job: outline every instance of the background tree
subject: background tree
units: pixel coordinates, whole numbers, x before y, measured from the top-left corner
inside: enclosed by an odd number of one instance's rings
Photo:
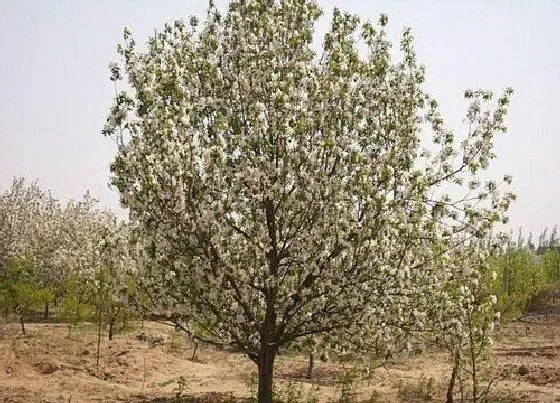
[[[88,311],[87,305],[94,305],[104,312],[109,324],[109,338],[113,335],[115,321],[125,310],[126,298],[119,293],[131,279],[126,277],[127,266],[134,265],[131,253],[128,227],[108,211],[101,211],[97,206],[97,201],[88,193],[80,200],[61,205],[48,191],[42,190],[36,182],[28,183],[22,178],[15,178],[10,189],[0,196],[0,273],[2,280],[0,286],[4,308],[18,313],[24,331],[24,315],[35,311],[41,302],[45,307],[45,316],[48,316],[49,302],[62,301],[64,317],[73,322]],[[99,294],[99,284],[103,285],[103,292]]]
[[[499,310],[502,314],[504,320],[514,320],[524,316],[532,299],[539,291],[542,285],[545,281],[545,271],[542,262],[542,258],[533,253],[531,249],[527,248],[516,248],[508,251],[502,255],[492,259],[491,264],[492,268],[496,273],[496,278],[492,281],[491,292],[498,297]]]
[[[72,278],[76,278],[80,281],[78,295],[70,294],[67,303],[70,310],[85,303],[95,307],[100,328],[104,322],[108,327],[108,336],[110,341],[117,330],[115,326],[117,321],[128,309],[126,292],[128,284],[132,279],[126,275],[135,264],[128,226],[117,218],[115,214],[110,211],[99,209],[98,203],[88,192],[81,201],[71,201],[65,209],[64,230],[68,252],[66,263],[72,267],[75,274]]]
[[[437,295],[433,305],[439,307],[433,310],[436,341],[448,351],[452,367],[446,395],[446,403],[452,403],[455,397],[456,383],[458,383],[462,402],[467,394],[473,402],[486,401],[492,381],[488,360],[492,343],[492,333],[495,323],[501,317],[497,309],[497,298],[492,292],[492,279],[495,275],[488,259],[489,254],[497,255],[504,240],[496,239],[493,247],[487,248],[474,244],[455,249],[453,255],[454,259],[446,261],[448,277],[442,284],[442,293]]]
[[[273,367],[278,349],[314,334],[327,336],[335,353],[364,348],[376,340],[390,353],[416,328],[424,327],[441,279],[448,277],[445,261],[453,258],[453,250],[476,238],[485,238],[494,223],[503,219],[513,195],[502,194],[496,181],[482,182],[478,177],[493,157],[493,137],[503,131],[510,90],[491,108],[492,92],[466,91],[468,132],[460,139],[444,127],[437,103],[422,90],[425,69],[416,62],[410,30],[405,30],[401,40],[402,60],[393,61],[385,33],[386,15],[375,25],[336,9],[320,55],[312,47],[313,29],[322,12],[315,2],[294,0],[278,2],[262,1],[232,1],[224,16],[211,4],[202,28],[196,18],[167,25],[148,40],[147,51],[139,51],[129,31],[125,30],[125,44],[119,48],[125,66],[111,65],[112,81],[127,77],[131,90],[118,92],[103,133],[116,140],[119,150],[111,169],[124,206],[129,208],[131,221],[142,229],[147,255],[155,264],[144,267],[153,294],[159,295],[161,308],[171,310],[178,325],[208,342],[233,346],[245,352],[259,367],[259,401],[271,402]],[[360,57],[358,43],[365,46],[366,54]]]
[[[10,188],[0,196],[0,276],[3,280],[0,284],[0,290],[4,309],[18,314],[21,323],[22,331],[25,335],[24,317],[39,304],[48,304],[52,297],[52,290],[56,277],[49,271],[56,263],[58,256],[56,252],[56,235],[54,228],[57,222],[56,217],[58,205],[49,192],[42,191],[36,182],[28,183],[22,178],[15,178]]]
[[[131,278],[126,275],[136,263],[133,254],[134,250],[131,245],[129,230],[126,224],[120,222],[113,216],[107,216],[101,242],[98,253],[101,259],[95,278],[97,286],[95,296],[98,305],[106,319],[108,327],[108,340],[112,339],[117,330],[116,326],[119,319],[124,317],[129,309],[128,305],[130,284]]]
[[[49,301],[52,296],[50,290],[40,286],[39,282],[33,272],[34,262],[33,258],[20,256],[9,258],[5,261],[4,269],[0,278],[0,305],[5,314],[13,313],[18,315],[21,326],[22,335],[26,335],[25,322],[26,316]]]

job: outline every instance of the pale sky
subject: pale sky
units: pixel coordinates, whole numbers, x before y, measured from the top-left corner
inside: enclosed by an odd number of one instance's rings
[[[38,180],[43,187],[50,189],[63,200],[80,197],[88,188],[106,207],[118,208],[118,197],[108,186],[108,165],[115,152],[114,144],[100,134],[113,95],[107,65],[116,58],[116,45],[121,41],[123,26],[130,27],[138,43],[143,43],[152,32],[167,22],[192,14],[203,15],[208,0],[128,0],[82,1],[0,0],[0,192],[4,191],[15,175]],[[405,26],[411,26],[416,37],[416,47],[420,61],[427,66],[427,88],[439,101],[449,126],[459,131],[465,106],[461,92],[467,88],[483,87],[499,92],[509,84],[516,89],[508,120],[509,132],[497,140],[498,159],[493,163],[492,174],[511,173],[514,178],[514,190],[519,197],[510,214],[513,227],[523,226],[527,230],[537,231],[560,223],[560,112],[560,55],[557,42],[560,35],[560,1],[484,0],[455,1],[429,0],[319,0],[325,11],[330,12],[334,5],[373,20],[382,12],[388,13],[390,35],[395,40]],[[323,19],[318,30],[324,30],[328,20]],[[215,2],[223,7],[228,1]]]

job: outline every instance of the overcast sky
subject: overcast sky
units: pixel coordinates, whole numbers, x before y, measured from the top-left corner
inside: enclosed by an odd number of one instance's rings
[[[115,45],[120,42],[124,25],[130,27],[139,44],[164,23],[192,14],[203,15],[207,0],[157,0],[58,1],[0,0],[0,191],[4,191],[15,175],[39,180],[43,187],[50,189],[63,200],[78,198],[89,188],[107,207],[118,208],[118,196],[108,188],[108,165],[115,151],[114,145],[100,134],[114,89],[108,79],[108,63],[116,58]],[[367,0],[319,0],[328,13],[335,6],[375,20],[381,11],[389,15],[391,37],[395,39],[406,25],[413,28],[419,58],[427,67],[427,89],[439,100],[448,125],[457,130],[465,129],[461,123],[465,108],[461,93],[465,88],[483,87],[499,92],[509,84],[516,89],[508,120],[509,132],[497,141],[498,160],[493,164],[492,173],[511,173],[514,177],[514,188],[519,198],[511,211],[512,226],[537,231],[560,222],[560,112],[560,55],[557,42],[560,35],[560,1],[499,1],[471,0],[467,1]],[[323,19],[318,29],[323,31],[329,21]],[[215,2],[224,6],[227,0]]]

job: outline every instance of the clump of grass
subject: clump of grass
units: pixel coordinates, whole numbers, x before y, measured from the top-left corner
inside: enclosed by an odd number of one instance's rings
[[[303,385],[299,382],[299,389],[296,383],[291,381],[280,386],[276,386],[274,392],[274,401],[278,403],[298,403],[302,402],[303,391],[302,389]]]
[[[248,401],[251,402],[256,402],[257,400],[257,375],[255,372],[251,372],[246,382],[246,386],[249,393],[249,397]]]
[[[342,377],[340,383],[340,396],[338,402],[341,403],[353,403],[358,401],[357,385],[358,375],[357,371],[353,370],[348,370]]]
[[[420,399],[426,401],[430,401],[434,400],[436,396],[436,392],[435,381],[433,377],[426,378],[423,374],[418,380],[417,384],[404,384],[401,379],[398,385],[398,390],[397,395],[400,399],[404,401],[408,401],[414,399]]]

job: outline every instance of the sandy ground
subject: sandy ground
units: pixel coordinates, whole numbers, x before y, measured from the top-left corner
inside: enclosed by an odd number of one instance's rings
[[[182,396],[189,396],[192,401],[240,400],[250,395],[254,384],[251,380],[256,371],[254,364],[240,354],[234,354],[203,347],[199,349],[196,360],[191,360],[192,347],[181,334],[161,324],[147,323],[142,331],[139,325],[133,330],[119,335],[112,341],[102,340],[99,368],[96,364],[96,333],[93,325],[83,325],[73,331],[71,338],[67,338],[68,327],[64,324],[29,324],[27,337],[21,337],[16,324],[0,341],[0,402],[172,402],[180,384],[179,377],[184,377]],[[495,401],[510,402],[560,402],[560,315],[529,316],[525,321],[509,325],[500,330],[494,348],[494,363],[495,383],[493,387]],[[411,358],[387,367],[374,370],[370,377],[351,384],[360,401],[399,402],[443,401],[446,380],[449,375],[449,365],[445,353],[433,352]],[[305,379],[306,362],[304,357],[280,356],[277,362],[276,377],[280,389],[300,394],[304,402],[308,396],[315,396],[320,401],[337,401],[342,387],[340,381],[349,367],[338,364],[318,363],[312,384]],[[148,340],[139,340],[138,335],[143,331],[148,336]]]

